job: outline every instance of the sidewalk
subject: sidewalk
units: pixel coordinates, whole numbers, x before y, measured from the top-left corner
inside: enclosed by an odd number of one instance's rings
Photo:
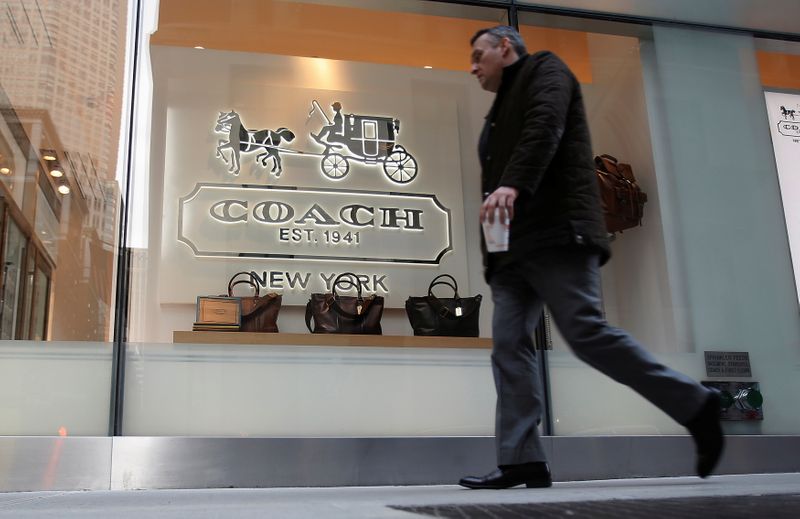
[[[299,488],[178,490],[57,492],[0,493],[0,518],[119,519],[161,518],[172,519],[252,519],[273,518],[286,519],[307,518],[322,519],[458,517],[522,518],[526,517],[568,517],[574,519],[586,517],[712,518],[757,517],[781,518],[800,517],[800,474],[715,476],[705,480],[686,478],[634,479],[556,483],[551,489],[515,489],[500,491],[471,491],[454,486]],[[412,512],[391,507],[405,507]]]

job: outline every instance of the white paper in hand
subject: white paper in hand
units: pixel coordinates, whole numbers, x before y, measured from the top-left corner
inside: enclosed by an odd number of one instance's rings
[[[493,223],[489,223],[487,219],[483,220],[482,225],[486,245],[488,253],[499,252],[503,252],[508,251],[509,243],[509,231],[510,223],[507,217],[501,218],[500,213],[500,209],[496,207]]]

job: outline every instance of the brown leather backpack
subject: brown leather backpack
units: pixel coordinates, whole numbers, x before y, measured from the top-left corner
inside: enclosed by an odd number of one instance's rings
[[[608,155],[595,156],[596,175],[599,183],[601,199],[607,231],[612,234],[641,225],[644,205],[647,201],[647,195],[641,189],[636,181],[630,164],[620,163],[615,157]]]

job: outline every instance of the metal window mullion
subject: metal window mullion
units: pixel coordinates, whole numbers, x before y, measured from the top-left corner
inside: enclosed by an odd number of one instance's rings
[[[118,234],[117,268],[115,314],[112,360],[111,396],[110,400],[108,436],[121,436],[124,398],[125,364],[129,307],[131,254],[127,243],[128,215],[131,206],[125,201],[130,199],[131,189],[132,162],[135,127],[136,84],[138,77],[138,66],[143,5],[141,0],[136,0],[133,12],[133,30],[130,86],[130,96],[127,144],[127,154],[125,168],[125,184],[122,190],[119,227]]]

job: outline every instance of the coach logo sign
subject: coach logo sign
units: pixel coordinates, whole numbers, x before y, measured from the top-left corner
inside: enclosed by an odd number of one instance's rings
[[[314,150],[303,150],[285,145],[295,140],[295,132],[283,127],[275,129],[249,129],[244,126],[240,114],[235,111],[219,112],[214,131],[227,137],[218,141],[215,156],[229,166],[228,172],[238,176],[241,168],[240,157],[242,153],[256,152],[255,163],[265,169],[271,160],[271,172],[277,179],[283,172],[281,155],[290,154],[318,161],[321,173],[330,181],[340,181],[348,175],[352,162],[380,167],[388,180],[396,184],[407,184],[416,178],[418,170],[417,161],[404,147],[396,142],[400,129],[400,122],[397,118],[369,115],[342,114],[342,105],[337,101],[332,104],[332,120],[328,117],[318,102],[314,99],[308,114],[308,120],[315,116],[325,122],[319,133],[309,132]]]
[[[791,108],[781,104],[780,108],[781,118],[778,123],[778,132],[782,135],[795,138],[800,137],[800,104]]]
[[[443,256],[452,249],[450,210],[442,205],[433,194],[385,194],[376,192],[332,189],[311,189],[201,183],[179,203],[179,240],[189,246],[196,256],[253,257],[425,264],[438,264]]]
[[[800,137],[800,121],[795,122],[787,121],[780,121],[778,124],[778,129],[779,133],[785,136],[790,137]]]

